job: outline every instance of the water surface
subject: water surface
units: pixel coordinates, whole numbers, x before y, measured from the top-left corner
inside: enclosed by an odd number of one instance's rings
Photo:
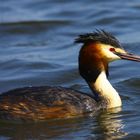
[[[122,43],[125,49],[133,53],[140,54],[140,14],[140,2],[136,0],[131,1],[127,0],[122,1],[100,0],[73,1],[55,0],[26,0],[22,1],[14,0],[1,0],[0,3],[0,79],[0,92],[2,93],[11,89],[28,86],[53,85],[58,85],[66,87],[71,87],[77,90],[91,92],[83,79],[79,76],[77,66],[77,58],[80,47],[81,46],[73,43],[77,35],[84,33],[95,31],[95,29],[104,29],[114,34]],[[120,61],[110,64],[110,80],[111,82],[121,95],[123,101],[123,105],[122,109],[116,109],[101,113],[95,117],[91,116],[83,118],[79,118],[38,123],[23,124],[17,123],[10,123],[0,122],[0,139],[4,140],[15,139],[13,140],[26,139],[70,140],[113,139],[139,139],[140,135],[140,73],[139,69],[140,65],[136,62]]]

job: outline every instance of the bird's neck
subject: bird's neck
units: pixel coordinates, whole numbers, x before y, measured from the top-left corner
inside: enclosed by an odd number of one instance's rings
[[[99,95],[98,96],[101,100],[105,100],[107,104],[107,108],[111,108],[118,107],[122,105],[121,99],[119,95],[115,89],[113,88],[111,84],[108,80],[105,72],[103,71],[102,71],[97,78],[95,82],[91,83],[93,82],[90,82],[89,85],[93,92],[96,92],[94,93]]]

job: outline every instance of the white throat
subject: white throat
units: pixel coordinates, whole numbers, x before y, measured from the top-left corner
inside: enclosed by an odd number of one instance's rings
[[[94,84],[94,88],[97,92],[98,94],[99,92],[100,96],[107,100],[107,108],[109,108],[118,107],[122,105],[121,99],[118,93],[117,92],[112,86],[108,80],[104,71],[103,70],[97,78]]]

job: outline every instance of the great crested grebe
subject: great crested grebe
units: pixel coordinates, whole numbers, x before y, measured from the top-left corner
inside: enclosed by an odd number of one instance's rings
[[[68,118],[76,116],[83,115],[90,112],[94,112],[100,109],[105,109],[117,107],[121,106],[122,104],[120,96],[107,79],[108,75],[108,66],[109,62],[116,60],[123,59],[135,61],[140,61],[140,56],[136,56],[125,51],[121,46],[118,40],[113,36],[109,33],[104,31],[95,31],[97,32],[81,35],[74,41],[77,43],[83,43],[79,55],[79,71],[81,76],[85,79],[95,96],[93,98],[87,95],[77,91],[68,88],[44,86],[40,87],[28,87],[12,90],[4,93],[0,95],[0,119],[19,120],[44,120],[58,118]]]

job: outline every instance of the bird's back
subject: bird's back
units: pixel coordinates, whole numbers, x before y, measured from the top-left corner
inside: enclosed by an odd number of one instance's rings
[[[68,118],[76,116],[80,116],[93,111],[97,110],[97,102],[87,95],[81,93],[71,89],[59,87],[53,87],[45,86],[43,87],[29,87],[12,90],[7,92],[0,95],[0,119],[19,120],[44,120],[62,118]]]

